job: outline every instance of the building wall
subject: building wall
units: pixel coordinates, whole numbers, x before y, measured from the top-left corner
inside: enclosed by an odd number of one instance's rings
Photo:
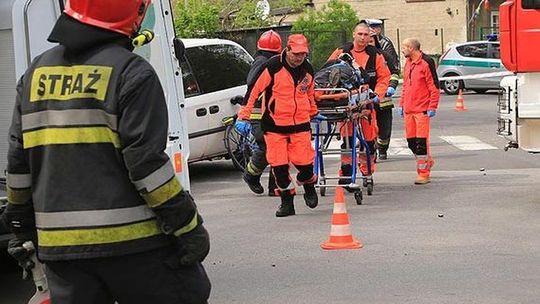
[[[348,3],[354,8],[361,19],[370,18],[385,19],[385,34],[391,38],[397,48],[399,47],[398,36],[401,41],[406,38],[411,37],[417,38],[421,41],[423,51],[428,54],[442,54],[447,46],[452,43],[458,43],[467,41],[467,0],[412,0],[418,2],[413,2],[410,0],[359,0],[351,1],[343,1]],[[321,9],[329,0],[314,0],[315,9]]]

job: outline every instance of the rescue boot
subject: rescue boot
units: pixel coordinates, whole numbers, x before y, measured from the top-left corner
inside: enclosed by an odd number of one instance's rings
[[[276,217],[284,217],[292,215],[295,215],[294,202],[294,195],[289,192],[291,191],[282,191],[280,197],[281,195],[281,203],[278,209],[275,213]]]
[[[307,206],[312,209],[318,206],[318,198],[315,186],[314,184],[304,184],[303,187],[305,192],[303,196],[304,196],[304,200]]]
[[[264,193],[264,189],[260,182],[260,175],[252,175],[246,172],[244,172],[243,176],[243,180],[246,182],[249,187],[251,191],[257,194],[261,194]]]
[[[378,149],[378,158],[381,160],[387,160],[387,154],[388,146],[384,146],[380,145]]]
[[[278,196],[278,194],[276,192],[277,187],[274,175],[270,171],[268,182],[268,196]]]

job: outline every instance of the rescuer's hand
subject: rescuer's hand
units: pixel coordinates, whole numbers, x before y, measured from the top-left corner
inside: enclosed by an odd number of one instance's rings
[[[241,120],[237,120],[235,123],[235,128],[240,134],[245,135],[249,134],[249,133],[251,130],[251,123],[248,121]]]
[[[427,111],[427,115],[430,119],[431,118],[436,116],[436,111],[430,110]]]
[[[31,270],[35,267],[35,263],[30,259],[34,251],[30,251],[23,247],[23,245],[26,241],[30,241],[30,239],[24,240],[17,238],[12,239],[8,242],[8,246],[7,250],[8,254],[18,261],[19,266],[23,269],[23,280],[26,280],[30,276]]]
[[[191,231],[180,236],[177,243],[179,251],[180,257],[180,264],[184,266],[189,266],[193,265],[198,262],[202,262],[208,254],[210,249],[210,242],[209,235],[207,231],[201,223]]]

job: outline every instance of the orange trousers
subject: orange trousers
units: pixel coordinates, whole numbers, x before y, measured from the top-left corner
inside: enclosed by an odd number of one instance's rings
[[[431,172],[431,168],[433,164],[433,160],[431,155],[429,139],[430,129],[430,119],[426,113],[409,113],[404,115],[405,125],[405,131],[409,149],[412,151],[416,158],[417,170],[418,175],[426,177],[429,177]]]

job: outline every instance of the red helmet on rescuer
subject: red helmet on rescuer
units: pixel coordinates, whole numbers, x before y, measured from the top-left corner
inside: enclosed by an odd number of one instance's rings
[[[258,50],[262,50],[279,53],[282,49],[282,43],[280,35],[276,32],[272,30],[271,30],[264,32],[260,37],[257,43],[257,48]]]
[[[66,4],[64,12],[73,18],[83,23],[120,33],[131,37],[139,28],[144,18],[146,12],[152,0],[68,0]]]

